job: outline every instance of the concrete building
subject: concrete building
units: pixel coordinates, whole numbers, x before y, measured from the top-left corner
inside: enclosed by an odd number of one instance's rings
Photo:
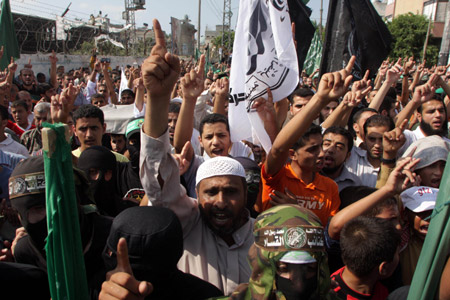
[[[212,45],[212,42],[216,37],[221,36],[223,31],[225,32],[228,31],[228,27],[226,24],[225,26],[221,25],[216,25],[215,28],[216,26],[215,30],[209,30],[208,27],[206,28],[205,33],[205,45],[209,44]]]
[[[416,14],[420,14],[432,19],[433,23],[431,34],[437,38],[442,38],[445,22],[445,16],[447,5],[450,5],[448,0],[387,0],[387,4],[385,10],[385,18],[390,21],[397,16],[403,14],[411,13]]]

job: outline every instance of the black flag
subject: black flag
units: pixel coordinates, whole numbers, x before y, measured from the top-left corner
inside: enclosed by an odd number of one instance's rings
[[[309,18],[311,14],[311,9],[304,4],[301,0],[288,0],[289,13],[291,21],[295,23],[295,39],[297,43],[297,55],[298,61],[299,73],[301,73],[303,69],[303,65],[307,55],[312,39],[314,35],[315,29]]]
[[[370,70],[370,79],[374,76],[383,60],[387,57],[391,49],[392,37],[386,25],[378,14],[369,0],[330,0],[328,12],[325,41],[323,49],[320,74],[336,71],[344,68],[352,55],[356,55],[356,61],[352,74],[357,81],[362,78],[366,70]]]

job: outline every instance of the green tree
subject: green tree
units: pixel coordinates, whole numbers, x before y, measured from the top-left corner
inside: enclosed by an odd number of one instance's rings
[[[423,48],[426,37],[429,20],[425,16],[408,13],[409,14],[400,15],[394,18],[392,22],[388,23],[388,27],[393,37],[392,51],[391,51],[390,56],[394,59],[400,57],[407,57],[414,56],[415,59],[422,59]],[[430,36],[426,54],[427,65],[432,65],[436,63],[439,50],[436,44],[437,40]]]
[[[233,49],[234,38],[235,36],[235,32],[233,31],[230,32],[226,31],[223,35],[225,44],[224,45],[226,49],[229,53],[231,53]],[[214,46],[218,49],[218,48],[222,47],[222,35],[218,36],[212,41],[212,42]]]

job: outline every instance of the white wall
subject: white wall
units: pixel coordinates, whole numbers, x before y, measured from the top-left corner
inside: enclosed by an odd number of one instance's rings
[[[21,54],[21,58],[15,62],[18,64],[18,72],[27,64],[29,59],[31,59],[32,68],[35,74],[35,75],[40,72],[45,74],[48,78],[49,75],[50,63],[48,58],[50,54],[39,53],[35,54]],[[72,69],[77,69],[81,67],[88,67],[89,65],[90,55],[69,55],[57,54],[58,61],[58,65],[63,65],[66,72]],[[117,66],[121,66],[132,65],[135,63],[141,65],[145,58],[141,57],[121,56],[99,56],[99,59],[103,57],[107,57],[111,59],[111,67],[114,68]]]

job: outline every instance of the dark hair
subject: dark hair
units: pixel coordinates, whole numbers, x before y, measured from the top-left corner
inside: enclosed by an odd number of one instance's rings
[[[388,96],[386,96],[383,101],[379,108],[378,112],[380,113],[384,110],[388,112],[389,112],[390,108],[391,110],[392,105],[395,105],[396,101],[395,99]]]
[[[313,123],[312,123],[308,129],[303,135],[292,147],[293,150],[295,151],[300,148],[304,146],[309,139],[310,136],[314,134],[320,134],[321,136],[322,131],[322,127]]]
[[[309,88],[305,88],[301,87],[299,88],[298,88],[292,92],[292,94],[288,96],[288,98],[291,104],[293,104],[293,98],[296,96],[300,97],[305,98],[305,97],[314,96],[314,92]]]
[[[99,93],[96,93],[92,95],[91,98],[91,99],[102,98],[104,100],[106,100],[104,95]]]
[[[398,231],[389,220],[378,218],[359,216],[346,224],[343,228],[340,235],[340,244],[342,252],[342,259],[348,270],[358,277],[363,277],[369,274],[383,262],[390,262],[393,260],[401,239]]]
[[[327,128],[323,134],[323,136],[324,136],[329,133],[337,134],[343,136],[347,139],[347,153],[351,152],[354,143],[352,134],[346,129],[342,127],[338,126],[334,126]]]
[[[170,102],[169,109],[169,113],[178,113],[180,112],[180,108],[181,106],[179,103],[173,102],[171,104]]]
[[[364,125],[364,134],[367,135],[367,128],[371,127],[375,127],[386,126],[390,129],[387,130],[392,130],[396,127],[393,121],[390,117],[377,114],[378,115],[374,115],[367,119]]]
[[[16,108],[21,106],[27,111],[28,111],[28,107],[27,103],[23,100],[15,100],[13,103],[12,101],[11,108]]]
[[[44,94],[51,89],[52,89],[52,86],[50,84],[46,83],[42,83],[40,84],[39,84],[37,88],[38,92],[40,95]]]
[[[0,106],[0,116],[2,121],[7,120],[9,119],[9,115],[8,110],[5,106],[1,105]]]
[[[226,125],[226,128],[229,133],[230,131],[230,129],[227,117],[221,114],[214,113],[208,115],[203,118],[200,124],[199,129],[200,136],[202,136],[203,130],[205,124],[209,124],[222,123]]]
[[[341,210],[346,207],[360,200],[377,191],[377,189],[372,187],[364,186],[348,186],[340,191],[339,196],[341,200],[341,204],[339,208]],[[374,217],[381,213],[383,209],[388,207],[397,206],[398,208],[398,203],[396,197],[389,197],[379,202],[368,212],[364,216],[370,217]]]
[[[121,96],[125,94],[129,94],[130,95],[134,98],[135,98],[135,93],[130,89],[124,89],[123,91],[122,89]]]
[[[76,125],[77,120],[81,118],[95,118],[99,119],[100,122],[103,126],[104,122],[104,114],[102,110],[96,106],[89,104],[88,104],[80,106],[74,113],[73,116],[74,121],[74,125]]]
[[[357,123],[361,117],[361,115],[365,112],[373,112],[377,114],[378,114],[378,111],[372,108],[370,108],[366,107],[368,108],[363,108],[357,111],[353,116],[353,123]]]

